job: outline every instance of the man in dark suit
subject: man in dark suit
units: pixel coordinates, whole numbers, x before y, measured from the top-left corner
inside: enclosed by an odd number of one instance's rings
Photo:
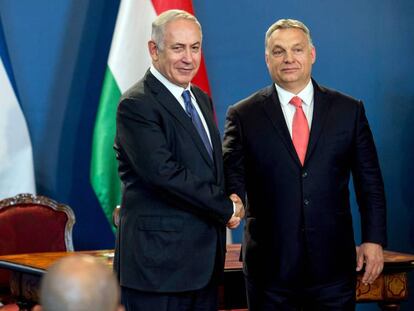
[[[231,228],[237,227],[240,221],[241,201],[236,198],[235,206],[225,193],[223,171],[221,141],[214,119],[211,100],[204,92],[190,83],[197,72],[200,64],[202,39],[201,26],[194,16],[179,10],[171,10],[163,13],[153,22],[151,39],[148,44],[152,65],[143,78],[122,96],[117,113],[117,127],[115,146],[119,163],[119,172],[123,187],[122,201],[114,267],[119,277],[121,288],[121,300],[127,310],[139,311],[196,310],[217,310],[217,282],[223,271],[225,252],[225,233],[226,225]]]
[[[308,29],[301,21],[283,19],[273,24],[266,33],[265,57],[267,66],[274,83],[229,108],[226,123],[223,148],[226,185],[228,193],[235,193],[246,202],[246,223],[242,249],[249,310],[354,310],[356,273],[365,265],[363,283],[372,283],[383,269],[383,247],[386,243],[386,217],[384,188],[375,146],[362,102],[340,93],[321,86],[311,79],[311,69],[317,55]],[[362,243],[356,251],[351,216],[348,186],[351,172],[353,177],[361,218]]]

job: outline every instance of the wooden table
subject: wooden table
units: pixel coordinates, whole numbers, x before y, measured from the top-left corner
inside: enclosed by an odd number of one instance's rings
[[[112,269],[113,258],[114,254],[114,250],[98,250],[96,251],[62,252],[52,252],[10,255],[6,255],[0,256],[0,268],[8,269],[13,272],[10,281],[10,289],[12,294],[16,299],[21,311],[22,310],[31,310],[31,307],[39,301],[39,295],[38,291],[40,287],[40,281],[41,277],[54,262],[64,257],[76,254],[88,254],[103,261],[107,265],[109,269]]]
[[[29,306],[38,300],[38,292],[40,278],[55,261],[63,257],[81,253],[88,254],[100,259],[111,268],[113,260],[113,250],[101,250],[97,251],[43,253],[0,256],[0,268],[4,268],[13,271],[11,282],[11,288],[13,295],[23,302],[23,305]],[[408,287],[407,272],[414,270],[414,255],[385,251],[384,255],[385,259],[384,271],[376,281],[370,285],[365,285],[361,283],[359,275],[356,290],[356,297],[358,302],[377,302],[381,310],[399,310],[400,302],[408,297]],[[220,309],[233,309],[246,308],[246,301],[243,275],[241,269],[242,265],[239,261],[240,244],[227,245],[227,251],[224,283],[220,291]]]

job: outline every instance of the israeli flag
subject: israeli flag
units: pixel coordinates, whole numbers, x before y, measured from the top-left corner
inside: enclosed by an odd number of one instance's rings
[[[32,153],[32,148],[27,125],[17,98],[14,86],[14,82],[2,25],[0,20],[0,200],[21,193],[35,193],[35,184]]]

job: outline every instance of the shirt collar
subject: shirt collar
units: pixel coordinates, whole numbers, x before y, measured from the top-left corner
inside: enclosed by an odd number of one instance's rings
[[[163,75],[152,65],[151,64],[150,71],[154,76],[157,79],[170,91],[177,100],[181,101],[182,94],[184,90],[189,90],[192,98],[194,99],[194,96],[191,91],[191,84],[189,84],[187,88],[184,88],[175,84],[170,81]]]
[[[298,93],[299,94],[294,94],[284,89],[277,84],[275,82],[275,85],[281,105],[288,105],[290,100],[295,96],[299,96],[302,100],[303,104],[307,105],[308,107],[313,101],[314,89],[313,87],[312,80],[310,80],[303,90]]]

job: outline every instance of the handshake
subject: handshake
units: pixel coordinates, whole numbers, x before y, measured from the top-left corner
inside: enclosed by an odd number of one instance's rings
[[[244,207],[242,201],[238,195],[236,194],[231,194],[230,197],[234,205],[234,212],[227,224],[228,229],[233,229],[237,228],[240,224],[241,220],[245,216],[245,212]]]

